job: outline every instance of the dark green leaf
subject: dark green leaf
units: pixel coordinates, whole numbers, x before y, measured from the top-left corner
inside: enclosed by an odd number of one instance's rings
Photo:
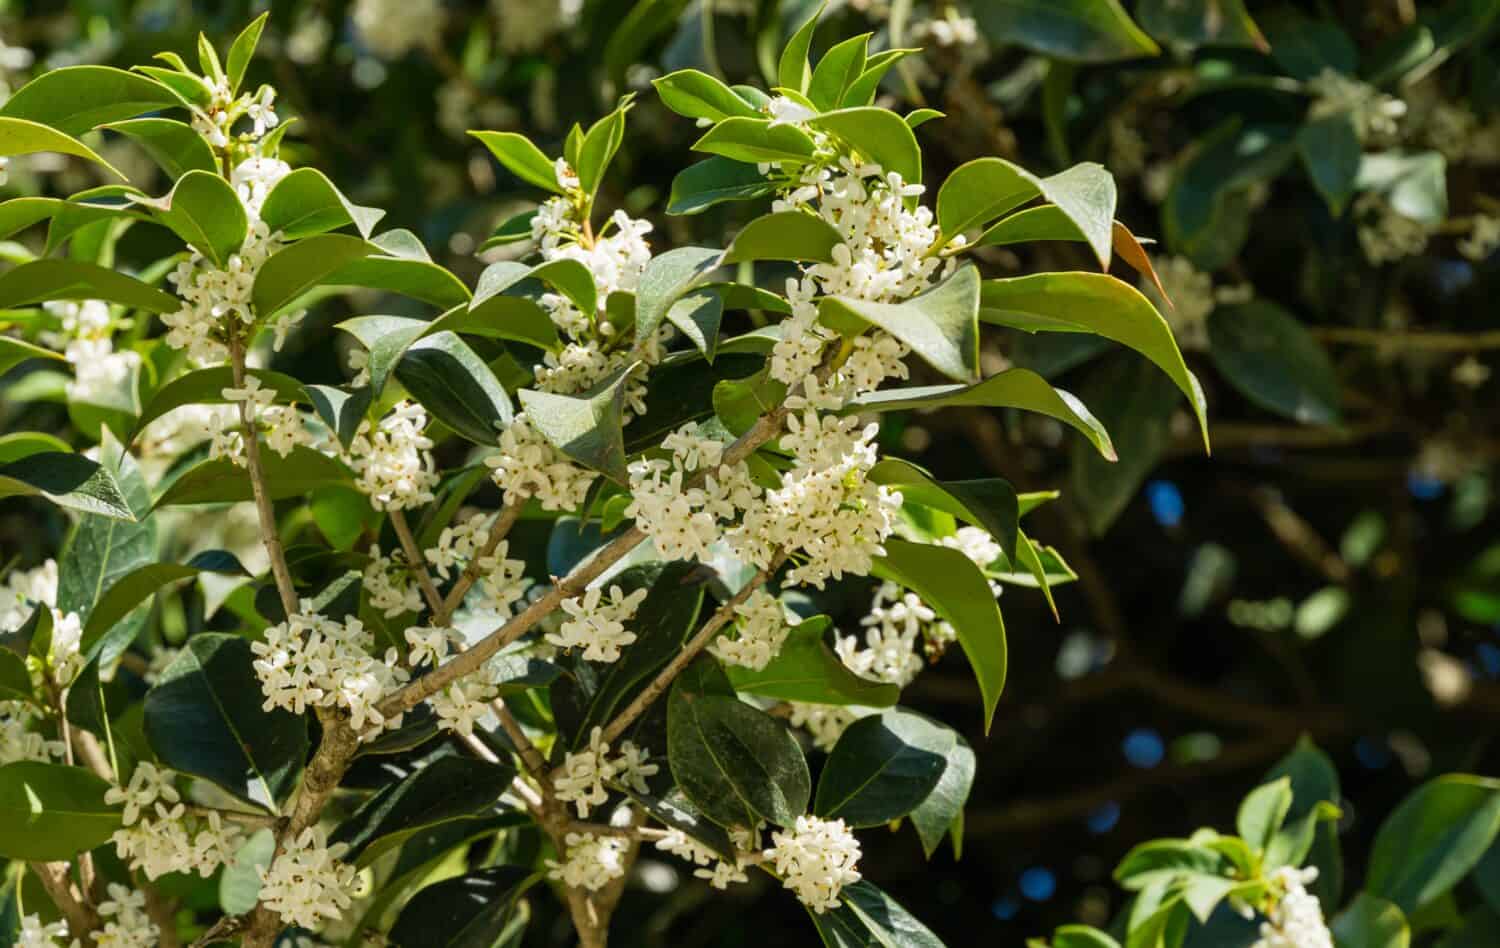
[[[1141,26],[1148,32],[1172,45],[1190,49],[1200,46],[1224,46],[1251,47],[1267,53],[1271,48],[1245,7],[1244,0],[1140,0],[1135,7],[1135,15]]]
[[[921,804],[937,786],[958,738],[954,731],[923,716],[896,708],[858,719],[846,729],[831,752],[819,780],[813,811],[827,819],[840,818],[853,827],[877,826],[905,816]]]
[[[321,234],[296,242],[272,255],[262,266],[256,277],[252,293],[256,314],[263,319],[269,318],[310,289],[329,280],[330,276],[349,264],[380,251],[375,245],[355,237],[333,234]]]
[[[1362,147],[1352,113],[1347,110],[1309,121],[1297,134],[1297,148],[1303,164],[1314,185],[1335,215],[1340,215],[1354,193],[1362,158]]]
[[[956,742],[949,752],[941,778],[931,792],[909,815],[912,823],[917,832],[925,854],[930,859],[946,835],[951,833],[956,859],[961,849],[963,822],[963,808],[969,796],[976,770],[977,760],[974,751],[961,736],[955,734]]]
[[[667,311],[666,319],[684,334],[711,364],[716,354],[724,308],[723,297],[712,289],[701,287],[679,298]]]
[[[1395,903],[1403,912],[1414,913],[1446,893],[1475,866],[1500,832],[1500,781],[1453,773],[1428,782],[1409,795],[1387,818],[1376,835],[1369,860],[1366,883],[1367,891]]]
[[[872,483],[890,486],[900,491],[904,503],[913,503],[940,510],[989,532],[1008,557],[1015,558],[1018,533],[1019,504],[1014,488],[1004,479],[992,479],[939,482],[923,469],[900,458],[886,457],[877,462],[867,476]]]
[[[166,197],[158,201],[141,201],[143,205],[152,209],[157,219],[215,265],[223,269],[230,256],[239,252],[246,236],[248,221],[244,207],[234,189],[221,177],[211,171],[193,170],[185,174]]]
[[[495,443],[500,429],[510,423],[512,412],[509,396],[483,360],[454,333],[445,331],[419,339],[407,348],[396,367],[395,375],[411,394],[439,420],[459,434],[478,444],[491,445]]]
[[[138,605],[169,583],[208,572],[231,576],[251,576],[232,554],[217,549],[197,554],[185,563],[154,563],[136,567],[121,576],[117,570],[112,573],[115,578],[106,577],[103,584],[105,592],[92,603],[82,634],[80,649],[86,655],[90,653],[94,644]]]
[[[94,461],[80,455],[62,452],[42,451],[0,466],[0,497],[20,495],[42,496],[62,507],[87,513],[127,520],[136,519],[113,475]]]
[[[390,291],[446,310],[467,303],[471,297],[467,287],[451,272],[432,261],[415,235],[405,230],[391,230],[378,235],[370,244],[375,249],[370,255],[357,257],[326,275],[320,282],[331,285]]]
[[[145,698],[145,735],[161,763],[178,771],[209,780],[240,799],[274,812],[295,786],[308,750],[306,724],[301,718],[281,709],[264,710],[261,683],[251,664],[254,657],[248,642],[234,635],[203,633],[190,638],[182,650]]]
[[[0,109],[0,116],[40,123],[74,136],[100,125],[135,117],[142,114],[182,105],[182,99],[167,87],[146,77],[110,67],[93,65],[63,67],[45,72],[15,92]]]
[[[318,416],[336,436],[340,443],[347,451],[365,418],[372,399],[372,391],[368,386],[352,391],[330,386],[308,385],[306,389],[308,399]]]
[[[998,45],[1017,44],[1038,52],[1068,60],[1102,62],[1156,55],[1160,49],[1128,16],[1118,0],[989,0],[974,9],[979,26],[990,41]]]
[[[621,483],[627,480],[622,420],[626,384],[637,365],[633,364],[617,371],[589,391],[577,397],[523,389],[518,395],[530,423],[550,443],[568,457]]]
[[[636,293],[635,337],[638,342],[649,339],[655,334],[672,305],[685,293],[719,265],[721,252],[715,249],[689,246],[672,249],[652,259],[642,272]]]
[[[1332,364],[1323,348],[1294,316],[1270,302],[1254,301],[1241,305],[1217,308],[1207,319],[1212,359],[1224,377],[1251,401],[1267,409],[1306,424],[1336,424],[1340,419],[1341,388]]]
[[[943,943],[916,918],[884,892],[867,881],[862,880],[843,889],[841,895],[843,904],[828,912],[812,917],[826,948],[944,948]]]
[[[690,694],[678,682],[668,699],[668,744],[671,772],[682,790],[710,819],[725,826],[754,826],[762,819],[784,827],[806,812],[811,788],[808,768],[796,741],[781,721],[730,696]]]
[[[262,461],[269,496],[273,499],[300,496],[318,487],[352,483],[352,475],[340,461],[308,447],[298,446],[284,458],[275,452],[263,452]],[[236,503],[253,499],[249,478],[243,469],[227,459],[201,462],[178,477],[156,502],[155,507],[215,503]]]
[[[229,366],[223,365],[190,371],[157,390],[140,414],[130,438],[133,442],[151,422],[184,405],[228,403],[222,393],[225,388],[234,387],[233,372]],[[258,379],[263,387],[275,392],[275,402],[282,404],[308,401],[307,392],[298,380],[286,374],[264,369],[246,369],[246,376]]]
[[[8,648],[0,647],[0,701],[14,701],[34,702],[32,682],[24,660],[20,654]]]
[[[331,836],[331,841],[347,843],[350,848],[345,859],[363,867],[417,833],[440,823],[478,814],[490,809],[509,788],[516,771],[511,767],[454,755],[440,757],[396,783],[392,783],[363,803]]]
[[[757,670],[731,664],[725,670],[736,691],[782,700],[819,704],[888,707],[894,704],[900,695],[897,686],[864,678],[851,671],[828,646],[825,635],[832,622],[825,616],[814,616],[799,623],[790,629],[778,655],[763,669]]]
[[[11,308],[53,300],[78,300],[97,299],[157,313],[171,312],[179,308],[180,302],[173,296],[134,278],[94,264],[80,261],[57,259],[39,259],[21,265],[0,277],[0,308]]]
[[[421,889],[403,908],[390,933],[392,942],[406,948],[494,948],[516,917],[518,900],[529,887],[542,879],[544,875],[513,866],[493,866],[439,882]]]
[[[668,201],[667,214],[686,215],[699,213],[717,204],[725,202],[758,199],[775,193],[776,186],[762,175],[755,165],[716,155],[686,167],[674,177]]]
[[[937,370],[955,380],[967,382],[977,381],[979,373],[979,335],[977,322],[980,302],[980,281],[977,269],[969,263],[961,267],[942,283],[902,303],[880,303],[839,296],[824,297],[819,306],[819,321],[847,335],[855,334],[868,324],[875,325],[899,339]]]
[[[190,125],[177,120],[149,117],[112,123],[105,127],[133,139],[173,179],[179,178],[190,171],[197,170],[212,173],[217,171],[217,162],[211,148]]]
[[[1349,906],[1332,920],[1330,929],[1338,948],[1409,948],[1411,936],[1410,929],[1403,913],[1397,905],[1366,892],[1360,892]]]
[[[370,375],[370,390],[373,397],[379,397],[389,376],[408,347],[427,332],[433,324],[414,318],[398,316],[373,315],[352,318],[336,325],[348,332],[364,345],[368,353],[367,367]]]

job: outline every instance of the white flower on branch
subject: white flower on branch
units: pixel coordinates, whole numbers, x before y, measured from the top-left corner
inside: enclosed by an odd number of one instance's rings
[[[76,948],[80,943],[78,939],[67,940],[69,935],[67,923],[60,921],[43,924],[38,914],[23,916],[17,937],[16,948],[62,948],[67,945]]]
[[[148,809],[159,801],[169,805],[179,803],[180,797],[174,785],[172,772],[143,761],[137,764],[126,786],[114,786],[105,792],[105,803],[111,805],[123,804],[122,821],[125,826],[131,826],[137,822],[143,809]]]
[[[608,758],[609,745],[602,740],[602,728],[596,726],[592,731],[588,745],[582,750],[566,753],[562,764],[557,768],[552,777],[556,797],[561,801],[573,804],[581,818],[586,818],[593,807],[601,806],[609,797],[604,784],[613,779],[618,771],[615,763]]]
[[[624,837],[568,832],[564,840],[564,861],[548,859],[549,877],[571,887],[597,891],[614,879],[622,877],[626,869],[625,858],[627,843]]]
[[[344,843],[328,844],[326,831],[317,825],[304,829],[274,860],[269,867],[256,867],[261,879],[260,900],[263,906],[279,915],[285,923],[316,930],[324,921],[338,918],[351,903],[356,868],[339,860],[348,849]]]
[[[433,443],[423,432],[427,424],[426,411],[416,402],[403,401],[397,404],[373,427],[368,421],[362,421],[350,445],[348,453],[349,461],[356,474],[355,486],[368,496],[376,509],[390,511],[410,508],[431,502],[440,479],[430,453]]]
[[[350,724],[357,732],[399,725],[399,717],[387,721],[376,708],[380,700],[404,684],[409,677],[394,649],[388,649],[381,660],[370,654],[375,639],[356,617],[340,622],[315,614],[302,612],[266,629],[262,642],[251,643],[257,657],[253,664],[262,684],[266,711],[277,706],[301,715],[308,707],[342,707],[350,713]]]
[[[708,646],[709,651],[723,662],[761,671],[777,656],[790,630],[783,605],[777,597],[763,589],[757,589],[743,602],[733,608],[738,618],[735,623],[735,638],[721,636]]]
[[[625,594],[619,585],[610,586],[608,598],[604,599],[602,587],[589,588],[583,596],[564,600],[560,607],[571,617],[562,623],[558,631],[544,636],[548,643],[563,649],[584,648],[583,657],[589,661],[614,662],[620,657],[620,649],[636,640],[636,634],[625,629],[624,623],[632,618],[649,591],[644,588]]]
[[[1277,870],[1273,875],[1273,881],[1283,893],[1260,928],[1260,937],[1251,948],[1333,948],[1333,940],[1325,922],[1318,898],[1306,890],[1306,886],[1316,880],[1319,871],[1314,867],[1300,869],[1288,866]]]
[[[534,496],[545,510],[573,510],[582,504],[596,475],[592,472],[566,459],[531,426],[524,413],[519,413],[499,435],[499,451],[486,457],[485,462],[492,470],[492,479],[506,494],[508,499],[517,501]]]
[[[782,877],[784,887],[794,891],[801,902],[819,915],[838,905],[838,897],[844,886],[860,881],[861,876],[855,867],[861,855],[860,845],[842,820],[823,820],[813,816],[799,816],[791,829],[772,833],[772,846],[764,851],[767,859],[774,861],[776,873]]]
[[[363,586],[372,607],[381,611],[386,618],[392,618],[405,612],[420,612],[423,607],[421,592],[406,566],[380,553],[378,548],[373,551],[371,560],[363,572]]]
[[[146,894],[117,883],[109,883],[107,887],[109,898],[101,902],[98,907],[99,914],[104,923],[102,929],[93,935],[95,944],[101,948],[153,948],[158,942],[160,931],[146,912]]]

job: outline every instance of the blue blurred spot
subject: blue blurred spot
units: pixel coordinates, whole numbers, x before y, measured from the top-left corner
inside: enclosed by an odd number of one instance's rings
[[[1118,803],[1111,801],[1093,810],[1087,818],[1087,825],[1090,831],[1096,834],[1107,833],[1117,825],[1121,814],[1121,809]]]
[[[1136,767],[1146,769],[1153,768],[1161,763],[1165,755],[1165,745],[1163,739],[1155,730],[1143,728],[1131,732],[1124,740],[1122,748],[1128,762]]]
[[[1408,476],[1407,484],[1409,493],[1416,499],[1425,501],[1435,499],[1441,496],[1445,489],[1444,483],[1438,479],[1413,471]]]
[[[1185,504],[1179,488],[1173,482],[1157,480],[1149,483],[1146,487],[1146,494],[1153,516],[1162,527],[1172,528],[1181,524],[1185,511]]]
[[[999,920],[1006,921],[1015,917],[1021,908],[1019,900],[1012,896],[1008,895],[995,900],[992,904],[991,909],[992,914]]]
[[[1023,896],[1030,900],[1040,902],[1047,901],[1055,894],[1057,885],[1055,875],[1049,870],[1042,867],[1032,867],[1024,871],[1020,878],[1020,888]]]
[[[1440,294],[1447,296],[1453,296],[1469,286],[1473,282],[1475,275],[1474,267],[1469,262],[1461,260],[1441,260],[1436,268],[1436,276]]]
[[[1492,677],[1500,677],[1500,647],[1490,643],[1481,643],[1477,649],[1479,661],[1487,676]]]
[[[1383,769],[1389,765],[1393,758],[1384,740],[1368,737],[1363,737],[1356,741],[1354,749],[1358,760],[1367,769],[1376,770]]]

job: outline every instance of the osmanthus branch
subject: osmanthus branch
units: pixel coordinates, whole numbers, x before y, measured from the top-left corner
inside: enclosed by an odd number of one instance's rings
[[[525,501],[508,499],[501,509],[492,526],[484,547],[474,556],[458,578],[443,603],[443,616],[450,617],[455,612],[472,586],[480,577],[482,569],[480,565],[481,561],[494,554],[500,543],[504,541],[519,518]]]
[[[380,713],[387,716],[405,712],[451,683],[477,671],[500,650],[531,630],[540,620],[555,611],[563,601],[582,595],[589,584],[635,548],[647,535],[638,527],[632,526],[596,552],[519,613],[473,646],[384,700],[379,706]],[[783,404],[767,413],[723,452],[722,464],[732,465],[744,460],[779,434],[789,409]]]
[[[402,510],[398,508],[389,510],[388,516],[398,538],[408,563],[408,568],[415,576],[425,601],[433,614],[434,624],[440,626],[445,625],[448,617],[444,611],[444,600],[437,590],[426,567],[423,551],[417,543]]]
[[[70,936],[83,940],[100,927],[100,917],[80,892],[69,876],[68,864],[63,862],[31,862],[29,865],[52,901],[67,921]]]
[[[262,536],[285,615],[290,616],[298,611],[298,599],[285,556],[261,461],[259,439],[250,400],[239,401],[239,413],[243,429],[248,471]],[[244,344],[237,334],[231,333],[229,341],[232,376],[235,388],[244,388],[246,371]]]
[[[766,583],[785,560],[785,554],[777,553],[769,568],[760,570],[733,596],[725,601],[661,672],[657,675],[603,731],[602,738],[605,743],[613,743],[665,692],[670,685],[735,617],[735,609]]]

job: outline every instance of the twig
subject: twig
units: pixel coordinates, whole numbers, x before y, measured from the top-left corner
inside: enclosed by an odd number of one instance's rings
[[[85,899],[69,877],[67,863],[30,862],[30,866],[48,895],[67,921],[70,935],[87,943],[89,935],[99,927],[100,919],[96,911]]]
[[[398,537],[408,562],[408,568],[416,577],[424,598],[433,614],[435,625],[446,625],[447,616],[444,610],[444,600],[437,590],[426,567],[424,556],[412,533],[403,511],[399,509],[391,509],[387,514]]]
[[[1500,331],[1492,330],[1469,333],[1436,331],[1421,331],[1336,327],[1315,327],[1310,330],[1314,337],[1327,343],[1394,348],[1404,350],[1418,349],[1432,351],[1466,352],[1500,348]]]
[[[239,412],[243,428],[248,471],[260,526],[262,538],[285,613],[289,617],[298,611],[298,599],[285,556],[271,500],[268,493],[259,448],[258,434],[253,416],[251,403],[247,400],[239,402]],[[236,388],[244,388],[246,373],[244,345],[238,335],[231,333],[229,343],[233,381]]]
[[[603,731],[603,741],[611,744],[621,736],[670,685],[676,678],[735,616],[735,608],[743,603],[766,582],[784,560],[784,554],[777,554],[769,568],[760,570],[732,597],[724,602],[714,614],[661,672],[630,703]]]
[[[570,831],[598,835],[622,836],[640,840],[652,841],[667,838],[669,831],[657,828],[633,825],[619,826],[581,821],[571,821],[566,828]]]
[[[443,616],[450,617],[455,613],[469,590],[480,577],[482,561],[492,555],[502,541],[507,537],[520,515],[524,502],[519,500],[509,500],[502,507],[491,528],[490,534],[484,546],[473,558],[460,575],[443,603]]]
[[[158,948],[179,948],[181,941],[178,935],[175,913],[176,909],[176,901],[165,900],[153,885],[146,885],[141,888],[145,898],[147,912],[158,928]]]

